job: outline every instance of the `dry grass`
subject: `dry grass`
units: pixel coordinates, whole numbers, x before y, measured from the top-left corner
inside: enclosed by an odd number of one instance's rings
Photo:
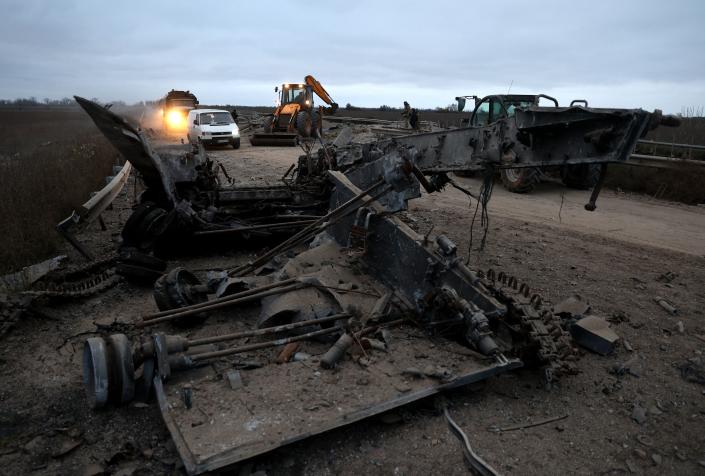
[[[102,187],[117,158],[117,152],[98,131],[86,114],[79,110],[49,110],[17,111],[0,110],[0,214],[5,224],[0,240],[0,272],[8,272],[54,254],[62,240],[54,228],[58,222],[69,215],[71,211],[89,198],[90,193]]]

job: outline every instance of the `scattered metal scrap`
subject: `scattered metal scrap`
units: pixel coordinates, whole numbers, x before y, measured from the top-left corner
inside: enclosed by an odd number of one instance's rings
[[[462,442],[463,446],[464,460],[473,474],[480,476],[499,476],[499,473],[487,463],[478,455],[474,451],[471,446],[469,439],[458,424],[454,421],[450,415],[447,406],[444,406],[443,411],[452,434]]]
[[[502,427],[493,426],[490,431],[499,432],[503,432],[514,431],[539,426],[558,421],[568,418],[569,414],[565,414],[556,416],[544,418],[533,422],[524,423]]]
[[[168,323],[201,324],[189,338],[154,332],[131,344],[124,335],[88,340],[84,353],[84,379],[91,404],[124,403],[140,392],[145,398],[153,388],[163,417],[189,474],[217,469],[317,433],[348,424],[448,389],[479,381],[526,364],[541,366],[546,382],[575,371],[576,352],[560,317],[547,308],[529,286],[502,272],[471,270],[457,255],[457,246],[445,236],[425,237],[412,230],[394,214],[420,195],[420,186],[430,193],[442,190],[449,181],[446,172],[557,165],[620,162],[627,160],[638,138],[661,121],[661,115],[640,110],[529,107],[517,108],[515,115],[484,126],[402,137],[361,145],[328,146],[300,158],[295,172],[285,186],[256,188],[220,187],[212,163],[201,150],[154,151],[144,136],[109,111],[77,98],[106,136],[133,163],[147,186],[142,202],[123,229],[123,238],[147,249],[168,234],[175,239],[203,231],[276,223],[276,215],[296,216],[309,209],[304,225],[288,229],[290,237],[264,254],[204,284],[186,274],[163,278],[155,296],[160,311],[136,320],[137,328]],[[193,369],[205,361],[217,361],[230,371],[235,354],[258,358],[257,368],[241,372],[243,386],[225,391],[221,373],[215,367]],[[210,312],[264,299],[259,318],[244,313],[224,323],[211,323]],[[310,358],[273,366],[277,356],[266,349],[304,341]],[[198,347],[265,335],[275,339],[207,350]],[[254,282],[265,266],[271,282],[239,290],[242,282]],[[423,355],[424,370],[412,377],[406,371]],[[205,424],[196,406],[220,417]],[[594,211],[599,184],[585,208]],[[219,328],[214,334],[198,335]]]

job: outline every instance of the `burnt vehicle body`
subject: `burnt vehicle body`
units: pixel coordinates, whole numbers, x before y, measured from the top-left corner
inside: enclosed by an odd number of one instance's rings
[[[534,95],[508,95],[492,95],[481,98],[474,96],[461,96],[456,98],[459,111],[463,110],[468,99],[474,99],[474,108],[471,116],[465,124],[471,127],[485,127],[497,122],[511,120],[520,109],[529,109],[539,112],[552,112],[556,114],[563,114],[570,110],[590,112],[617,113],[618,110],[608,109],[588,108],[588,100],[580,99],[573,100],[568,107],[559,107],[558,102],[555,98],[542,94]],[[598,162],[576,164],[548,165],[537,167],[508,168],[504,167],[499,172],[503,185],[510,191],[518,193],[527,193],[534,189],[544,175],[558,176],[567,187],[587,190],[597,185],[601,174],[601,168]],[[553,103],[554,107],[540,107],[539,102],[542,98]],[[585,120],[593,122],[596,118],[590,118],[590,114],[585,114],[580,120]],[[653,121],[659,123],[662,118],[654,117]],[[673,125],[675,118],[666,119]],[[601,147],[610,147],[607,143]],[[646,127],[652,128],[653,124]]]
[[[241,233],[249,230],[264,234],[269,229],[290,234],[306,221],[288,227],[282,224],[303,217],[320,216],[327,206],[331,189],[326,170],[344,171],[360,187],[401,161],[417,178],[427,191],[440,190],[449,180],[446,172],[476,172],[484,170],[533,169],[545,167],[574,167],[599,166],[601,172],[609,162],[623,162],[629,158],[637,139],[664,120],[660,111],[649,113],[643,110],[601,109],[582,107],[542,107],[534,105],[540,96],[492,96],[479,102],[469,127],[393,138],[370,144],[329,146],[319,149],[318,153],[301,156],[284,176],[282,185],[261,187],[222,186],[217,166],[202,149],[183,145],[153,146],[141,132],[119,116],[96,104],[81,98],[77,99],[110,141],[137,170],[146,187],[139,205],[125,225],[123,235],[128,245],[148,250],[166,236]],[[486,117],[481,114],[486,103],[489,111]],[[408,191],[405,200],[417,193]],[[421,177],[431,175],[431,183]]]
[[[224,178],[216,163],[207,156],[202,146],[175,144],[153,146],[143,133],[124,119],[96,103],[77,97],[76,99],[110,141],[135,168],[145,187],[139,198],[139,203],[124,225],[123,234],[124,244],[147,252],[167,243],[175,236],[188,243],[188,237],[217,235],[224,233],[250,233],[258,235],[295,229],[306,223],[306,217],[318,215],[326,208],[330,185],[325,179],[307,172],[307,167],[315,168],[318,164],[308,162],[300,164],[295,177],[283,177],[283,185],[263,187],[235,187],[221,184]]]
[[[472,270],[461,261],[455,244],[445,236],[420,236],[395,215],[424,189],[431,194],[453,183],[447,172],[483,171],[490,176],[501,169],[592,164],[599,164],[602,179],[608,163],[627,161],[637,140],[651,127],[674,121],[659,114],[638,110],[543,107],[522,104],[513,114],[479,126],[393,138],[363,145],[338,143],[302,157],[288,187],[221,187],[202,151],[154,153],[144,136],[98,105],[78,99],[102,131],[143,176],[147,190],[141,206],[151,202],[170,218],[133,220],[149,224],[139,229],[168,229],[172,233],[194,233],[212,225],[205,213],[211,213],[233,229],[259,219],[273,220],[280,211],[295,213],[309,206],[318,213],[278,245],[237,267],[210,277],[206,285],[179,267],[158,280],[154,295],[159,311],[135,319],[135,328],[160,327],[130,342],[124,334],[89,338],[84,349],[84,381],[91,406],[97,408],[155,394],[162,415],[189,474],[197,474],[229,465],[287,444],[444,391],[527,365],[539,365],[546,383],[575,371],[575,353],[565,324],[526,284],[498,270]],[[244,310],[210,319],[207,314],[259,300],[259,310]],[[189,336],[167,335],[164,326],[170,323],[191,326]],[[305,341],[309,355],[295,358],[287,346]],[[266,336],[274,339],[237,345],[223,344],[234,340]],[[483,187],[477,200],[486,206],[492,187]],[[594,211],[599,185],[585,208]],[[271,355],[271,349],[283,346],[289,354]],[[416,356],[425,355],[422,369]]]

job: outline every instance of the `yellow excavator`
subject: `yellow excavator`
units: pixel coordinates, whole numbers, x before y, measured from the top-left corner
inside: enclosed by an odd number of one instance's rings
[[[335,113],[338,107],[326,90],[313,76],[307,75],[303,83],[284,83],[281,88],[275,87],[275,92],[279,92],[279,105],[272,115],[266,117],[263,125],[264,133],[255,133],[250,138],[251,144],[255,146],[265,145],[286,146],[296,146],[299,137],[306,138],[320,136],[322,125],[322,116]],[[313,97],[314,93],[324,102],[329,106],[315,108]]]

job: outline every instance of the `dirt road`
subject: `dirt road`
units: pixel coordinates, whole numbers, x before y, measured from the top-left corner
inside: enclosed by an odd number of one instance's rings
[[[490,216],[499,216],[554,226],[559,230],[568,230],[611,238],[637,244],[654,246],[705,257],[705,207],[691,206],[666,201],[654,200],[644,196],[620,194],[611,190],[604,190],[597,202],[597,211],[587,212],[583,207],[589,198],[590,192],[568,189],[556,183],[542,183],[535,191],[527,195],[511,193],[504,189],[500,184],[496,184],[488,209]],[[426,210],[441,207],[449,207],[467,210],[468,204],[467,198],[460,191],[450,188],[441,194],[429,195],[411,205],[413,209]],[[479,190],[481,183],[480,179],[458,178],[457,181],[475,191]]]

